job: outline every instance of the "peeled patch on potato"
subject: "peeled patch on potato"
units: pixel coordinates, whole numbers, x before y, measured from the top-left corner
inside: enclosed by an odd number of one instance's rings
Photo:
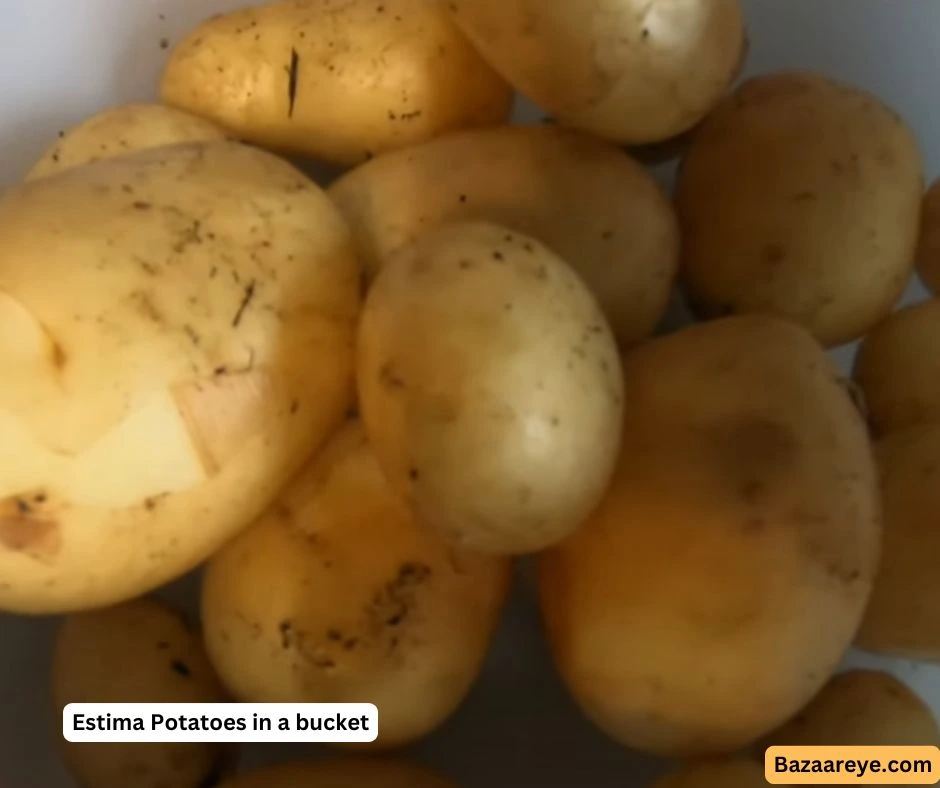
[[[703,761],[690,764],[678,768],[651,784],[648,788],[766,788],[765,772],[763,767],[755,762],[742,758],[730,758]]]
[[[360,322],[358,366],[359,403],[365,427],[392,487],[413,507],[420,522],[443,533],[453,543],[491,553],[516,554],[538,551],[568,536],[580,526],[603,496],[615,465],[623,410],[621,369],[615,341],[599,307],[577,275],[556,255],[532,238],[492,224],[477,222],[444,225],[388,260],[372,287]]]
[[[895,432],[880,441],[877,447],[885,519],[883,557],[870,602],[857,638],[857,645],[864,650],[913,660],[940,661],[940,575],[937,571],[937,556],[940,552],[940,530],[937,526],[937,514],[940,510],[940,425],[929,425]]]
[[[198,632],[191,630],[180,613],[155,600],[141,599],[115,607],[70,616],[63,621],[56,640],[52,676],[52,693],[59,719],[65,706],[72,703],[228,703],[228,698],[209,663]],[[61,740],[62,751],[70,772],[84,788],[162,788],[170,784],[177,788],[200,788],[215,784],[230,768],[233,754],[226,746],[210,743],[71,743]]]
[[[104,159],[127,155],[138,151],[192,142],[206,142],[226,140],[226,134],[216,125],[183,111],[157,104],[133,104],[111,108],[90,118],[72,129],[61,133],[58,141],[47,150],[26,176],[27,181],[47,177],[72,168]]]
[[[174,146],[91,164],[11,190],[0,203],[0,368],[0,443],[7,449],[0,467],[0,609],[26,613],[66,612],[116,603],[148,591],[189,571],[256,518],[342,419],[353,398],[353,343],[359,308],[360,275],[347,226],[322,191],[293,167],[269,154],[232,142]]]
[[[627,145],[664,141],[691,128],[716,104],[733,79],[741,61],[745,42],[743,12],[738,0],[518,0],[449,0],[447,4],[459,25],[486,59],[519,90],[563,123]]]
[[[929,707],[905,684],[890,674],[872,670],[852,670],[834,677],[805,709],[780,729],[766,739],[763,746],[813,747],[826,746],[936,746],[940,740],[940,729]]]
[[[457,788],[454,784],[442,777],[420,767],[403,762],[379,760],[356,760],[350,759],[303,764],[294,764],[270,767],[245,774],[224,782],[218,788],[391,788]]]
[[[358,163],[384,151],[414,144],[451,130],[491,125],[508,120],[513,102],[512,90],[479,56],[448,16],[442,4],[420,0],[349,0],[339,3],[328,0],[281,0],[212,18],[193,31],[173,52],[162,79],[162,100],[215,121],[243,139],[285,153],[308,155],[340,166]]]
[[[436,533],[419,527],[407,507],[392,493],[358,422],[349,422],[262,519],[209,561],[202,597],[206,644],[220,676],[236,697],[248,702],[371,702],[379,708],[379,740],[369,747],[384,749],[409,744],[433,732],[456,710],[479,675],[509,590],[510,566],[508,560],[474,555],[448,546]]]
[[[897,311],[875,328],[864,340],[856,358],[854,376],[864,393],[873,430],[881,436],[897,430],[940,422],[940,300],[932,300]]]
[[[679,171],[676,200],[683,232],[682,281],[691,303],[702,317],[713,318],[736,313],[765,313],[798,322],[827,347],[857,339],[890,313],[904,291],[913,272],[923,185],[923,164],[915,136],[903,121],[879,100],[859,90],[812,73],[784,72],[750,79],[720,105],[696,133]]]
[[[639,750],[679,757],[717,755],[742,749],[793,716],[816,694],[836,668],[851,643],[867,603],[877,567],[881,535],[874,463],[864,424],[822,348],[800,327],[772,318],[749,316],[704,323],[647,344],[624,357],[625,419],[619,465],[607,496],[580,532],[540,558],[541,606],[555,660],[573,696],[590,719],[617,741]]]
[[[665,314],[678,272],[679,232],[676,216],[664,192],[645,170],[616,147],[576,132],[550,127],[505,126],[451,134],[428,143],[381,156],[340,178],[327,190],[351,225],[362,263],[372,278],[392,254],[417,240],[424,232],[451,221],[488,220],[539,239],[572,266],[593,292],[622,347],[628,347],[652,334]]]

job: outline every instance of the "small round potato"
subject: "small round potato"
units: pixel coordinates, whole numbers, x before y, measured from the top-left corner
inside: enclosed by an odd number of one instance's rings
[[[681,767],[652,783],[649,788],[767,788],[764,769],[756,762],[743,758],[730,758],[704,761],[689,764]]]
[[[864,392],[873,430],[880,435],[913,426],[940,422],[940,300],[932,300],[896,312],[872,331],[865,339],[856,358],[854,377]]]
[[[794,716],[821,689],[851,644],[869,596],[878,561],[880,535],[875,467],[865,426],[826,354],[801,327],[774,318],[747,315],[698,325],[639,347],[624,358],[626,416],[619,466],[608,495],[582,530],[540,558],[540,591],[547,632],[562,677],[587,716],[621,744],[653,753],[679,757],[719,755],[744,748]]]
[[[622,347],[629,347],[652,334],[664,316],[677,279],[679,260],[679,228],[671,203],[654,179],[635,161],[614,146],[576,132],[546,126],[504,126],[451,134],[431,142],[381,156],[338,179],[327,191],[350,223],[362,264],[371,279],[390,256],[436,225],[461,220],[491,221],[539,239],[570,264],[593,292]]]
[[[834,677],[807,707],[789,722],[765,740],[763,747],[778,746],[937,746],[940,742],[940,729],[930,708],[906,685],[890,674],[872,670],[853,670]]]
[[[442,724],[458,707],[481,671],[506,598],[511,574],[509,560],[472,555],[448,546],[437,534],[417,526],[410,512],[388,486],[358,422],[350,422],[280,499],[271,512],[211,560],[205,576],[202,601],[205,636],[209,654],[223,681],[237,698],[251,702],[372,702],[379,708],[380,726],[377,749],[401,746],[422,738]]]
[[[625,144],[640,144],[665,140],[691,128],[720,100],[740,65],[745,37],[741,0],[476,0],[451,0],[447,4],[459,25],[489,62],[519,90],[561,122]]]
[[[926,193],[922,207],[922,214],[919,246],[918,251],[918,268],[921,279],[928,289],[936,295],[940,295],[940,179],[937,179]]]
[[[225,781],[217,788],[455,788],[454,784],[436,774],[414,765],[403,762],[379,760],[359,760],[349,759],[276,766],[258,770]]]
[[[870,603],[857,638],[857,644],[865,650],[902,658],[933,661],[940,660],[940,574],[937,570],[937,558],[940,553],[940,530],[937,519],[940,508],[940,424],[917,427],[892,433],[878,444],[877,453],[880,467],[884,514],[884,538],[883,557]]]
[[[173,52],[162,79],[162,97],[165,102],[213,120],[243,139],[283,153],[311,156],[332,164],[353,165],[386,150],[412,145],[448,131],[496,124],[509,120],[513,102],[513,91],[480,57],[436,0],[279,0],[214,17],[195,29]]]
[[[823,345],[835,346],[860,337],[892,310],[913,274],[923,185],[921,156],[913,133],[896,114],[870,95],[811,73],[786,72],[756,78],[746,82],[701,125],[682,164],[677,185],[677,204],[684,237],[682,279],[689,299],[700,316],[710,318],[736,313],[766,313],[790,319],[809,329]]]
[[[190,142],[226,140],[226,134],[216,125],[183,111],[157,104],[133,104],[112,108],[90,118],[74,128],[62,133],[59,140],[45,153],[26,176],[27,181],[50,176],[71,168],[103,159],[126,155],[137,151]]]
[[[181,614],[154,599],[140,599],[114,607],[66,617],[58,633],[53,660],[52,693],[59,720],[65,706],[72,703],[221,703],[229,701],[208,660],[198,632],[189,629]],[[211,743],[71,743],[61,740],[65,761],[74,778],[85,788],[165,788],[198,788],[215,784],[229,765],[229,748]]]
[[[623,410],[621,368],[614,338],[597,304],[576,274],[559,258],[536,240],[489,223],[456,223],[432,231],[387,261],[371,289],[360,326],[358,372],[360,406],[367,432],[392,486],[413,506],[420,522],[440,530],[451,542],[487,552],[517,554],[538,551],[572,534],[584,521],[604,494],[616,461]]]

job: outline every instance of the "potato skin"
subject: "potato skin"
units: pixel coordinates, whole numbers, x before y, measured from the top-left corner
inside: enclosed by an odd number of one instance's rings
[[[491,125],[509,120],[513,98],[512,89],[486,65],[438,3],[425,0],[344,0],[282,0],[236,11],[206,21],[175,48],[164,72],[161,91],[164,102],[211,119],[246,140],[283,153],[307,155],[338,165],[353,165],[384,151],[417,143],[451,130]]]
[[[873,430],[880,435],[914,426],[940,422],[940,300],[931,300],[898,311],[876,327],[864,340],[856,358],[854,376],[864,393]]]
[[[598,306],[578,277],[553,253],[533,239],[490,223],[474,222],[447,225],[432,231],[388,261],[371,288],[360,325],[357,360],[359,400],[363,420],[380,462],[394,489],[413,507],[420,522],[437,529],[456,544],[487,552],[512,555],[537,551],[573,533],[603,496],[616,460],[623,405],[620,365],[615,342]]]
[[[857,645],[865,650],[898,657],[929,661],[940,661],[940,577],[936,570],[936,558],[940,549],[940,532],[937,527],[937,513],[940,509],[940,425],[928,425],[892,433],[877,444],[885,519],[883,557],[870,602],[857,639]]]
[[[351,224],[360,258],[370,277],[375,277],[384,260],[428,230],[447,222],[466,220],[487,220],[533,236],[549,246],[576,270],[597,297],[622,348],[651,335],[666,312],[679,269],[679,226],[670,202],[653,178],[620,149],[582,134],[553,127],[505,126],[455,133],[422,145],[383,155],[340,178],[327,191]]]
[[[825,346],[835,346],[860,337],[891,311],[906,287],[913,270],[923,185],[922,162],[914,134],[890,109],[863,92],[811,73],[783,72],[749,80],[719,106],[697,132],[679,171],[676,199],[683,232],[682,283],[700,316],[710,318],[736,313],[765,313],[790,319],[806,327]]]
[[[379,760],[357,760],[350,759],[276,766],[258,770],[231,779],[221,784],[218,788],[457,788],[450,781],[420,767],[403,762]]]
[[[452,0],[447,3],[455,19],[485,58],[519,90],[563,123],[624,144],[641,144],[666,140],[691,128],[714,106],[731,83],[743,55],[744,23],[740,0],[488,0]]]
[[[108,158],[126,155],[138,151],[184,143],[220,141],[227,138],[225,132],[212,123],[185,112],[158,104],[133,104],[114,107],[97,114],[61,135],[59,140],[47,150],[26,176],[25,180],[29,181],[57,174],[68,169]]]
[[[868,598],[877,563],[880,537],[874,465],[863,422],[821,348],[799,327],[768,317],[744,316],[702,324],[645,345],[624,357],[626,423],[620,462],[608,496],[581,532],[541,557],[540,582],[543,613],[556,662],[575,699],[594,722],[622,744],[659,754],[688,757],[733,752],[779,726],[812,698],[835,669],[854,636]]]
[[[229,700],[210,665],[198,632],[191,630],[178,612],[154,599],[139,599],[114,607],[73,615],[63,621],[56,637],[52,673],[52,694],[58,720],[69,703],[223,703]],[[169,784],[181,788],[198,788],[213,783],[227,768],[231,753],[227,746],[209,743],[123,743],[77,744],[61,740],[61,749],[69,770],[83,788],[161,788]]]
[[[651,784],[649,788],[764,788],[767,784],[763,768],[755,762],[742,758],[728,758],[703,761],[684,765]]]
[[[360,274],[346,226],[322,191],[290,165],[262,151],[224,141],[178,146],[92,164],[11,190],[0,203],[0,440],[8,452],[0,470],[0,609],[25,613],[65,612],[114,604],[146,592],[191,570],[257,517],[341,420],[353,398],[353,344],[359,305]]]
[[[371,702],[378,705],[381,723],[378,742],[363,747],[383,749],[405,745],[428,735],[453,713],[466,696],[482,668],[508,592],[511,562],[450,549],[436,534],[418,527],[409,511],[387,485],[359,422],[349,422],[260,522],[248,530],[209,562],[203,586],[202,606],[207,648],[220,676],[236,697],[249,702]]]
[[[930,186],[924,197],[917,260],[919,276],[927,289],[936,295],[940,295],[940,178]]]
[[[765,741],[764,746],[937,746],[940,741],[940,729],[929,707],[906,685],[889,673],[867,670],[853,670],[838,675],[832,679],[804,710]]]

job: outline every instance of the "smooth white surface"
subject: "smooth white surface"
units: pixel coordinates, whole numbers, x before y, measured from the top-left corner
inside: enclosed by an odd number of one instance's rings
[[[235,0],[0,0],[0,189],[17,182],[60,130],[111,104],[153,98],[165,52],[160,41],[173,41],[203,17],[243,4]],[[547,658],[525,566],[521,567],[519,592],[507,616],[484,677],[459,715],[438,734],[412,751],[414,757],[456,778],[464,788],[531,786],[537,788],[629,788],[642,785],[664,765],[628,752],[606,740],[582,719],[565,695]],[[936,76],[940,71],[940,2],[936,0],[747,0],[752,49],[747,74],[790,68],[815,69],[866,88],[888,100],[914,127],[924,149],[929,176],[940,174],[940,106]],[[54,621],[0,617],[0,788],[67,788],[72,785],[56,758],[53,737],[60,721],[49,706],[47,679]],[[890,665],[940,712],[940,668],[908,663],[889,663],[862,655],[849,657],[855,665]],[[246,765],[309,756],[307,745],[259,745],[246,752]],[[166,592],[191,608],[197,581],[190,577]],[[923,298],[923,291],[913,284],[907,301]],[[844,362],[851,356],[848,349],[837,354]]]

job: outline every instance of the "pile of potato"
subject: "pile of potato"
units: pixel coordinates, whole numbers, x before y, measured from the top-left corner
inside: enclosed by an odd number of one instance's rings
[[[544,629],[562,679],[587,718],[623,745],[681,761],[657,788],[746,788],[763,784],[762,748],[776,744],[940,744],[931,711],[891,675],[863,671],[835,675],[849,647],[918,660],[940,660],[940,301],[893,312],[919,261],[924,282],[940,291],[940,188],[925,194],[923,163],[912,130],[880,99],[816,73],[768,73],[732,88],[748,50],[740,0],[279,0],[208,20],[173,49],[162,78],[162,104],[114,107],[64,134],[0,204],[0,610],[27,615],[63,615],[52,675],[54,702],[375,702],[380,714],[379,751],[420,741],[454,715],[478,677],[502,613],[515,557],[536,555]],[[341,759],[234,776],[236,752],[213,744],[63,745],[67,764],[83,787],[447,788],[449,781],[394,761]],[[150,593],[203,565],[200,630]],[[675,194],[667,195],[628,150],[682,152]],[[701,323],[655,336],[677,287]],[[538,126],[510,125],[514,94],[533,99],[555,122]],[[864,337],[853,381],[843,379],[825,350]],[[345,169],[326,190],[309,179],[287,155]]]

